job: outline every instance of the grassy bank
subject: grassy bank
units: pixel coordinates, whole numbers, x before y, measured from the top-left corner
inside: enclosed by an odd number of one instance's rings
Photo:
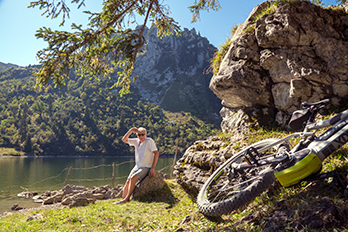
[[[27,212],[15,213],[0,218],[0,231],[127,231],[345,231],[348,227],[348,211],[347,190],[343,192],[339,191],[332,186],[332,178],[323,181],[311,182],[303,182],[301,185],[285,189],[275,185],[271,191],[264,193],[245,208],[220,218],[206,218],[198,211],[195,201],[190,198],[174,180],[166,180],[167,186],[160,190],[154,191],[149,195],[139,200],[120,205],[111,204],[119,200],[99,201],[86,207],[72,208],[46,209],[35,209]],[[348,149],[346,145],[325,161],[323,167],[323,171],[337,170],[346,177],[348,173]],[[251,133],[247,142],[249,143],[269,137],[283,137],[288,132],[259,130]],[[28,217],[37,213],[43,216],[38,219],[27,221]]]
[[[73,208],[65,208],[45,210],[35,209],[29,212],[17,213],[0,218],[0,230],[3,231],[153,231],[157,230],[164,231],[173,231],[179,228],[184,228],[190,231],[198,231],[205,228],[214,228],[217,224],[206,219],[198,212],[195,204],[178,185],[173,180],[169,180],[166,187],[161,190],[152,192],[151,196],[146,197],[137,201],[132,201],[128,203],[120,205],[113,205],[118,200],[98,201],[94,204],[89,205],[85,207]],[[26,221],[28,217],[35,214],[41,214],[44,218],[36,220]],[[180,224],[188,215],[192,219],[186,224]]]
[[[198,212],[196,205],[174,180],[169,180],[166,187],[159,191],[155,191],[146,198],[121,205],[111,204],[117,200],[99,201],[86,207],[72,208],[46,209],[35,209],[27,212],[11,214],[0,218],[0,231],[177,231],[295,231],[345,231],[347,219],[347,201],[345,195],[332,188],[328,182],[306,183],[301,186],[287,189],[279,188],[278,190],[262,194],[246,208],[229,215],[214,219],[208,219]],[[323,213],[327,214],[322,217],[335,217],[318,228],[310,229],[309,225],[314,222],[312,217]],[[42,218],[28,221],[28,217],[35,214],[41,214]],[[333,209],[335,215],[331,214]]]

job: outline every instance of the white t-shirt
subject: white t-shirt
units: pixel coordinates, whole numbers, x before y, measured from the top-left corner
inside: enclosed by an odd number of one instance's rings
[[[155,143],[152,138],[150,138],[146,137],[144,142],[142,142],[139,147],[139,141],[141,141],[137,138],[128,138],[128,144],[135,147],[135,162],[137,167],[145,167],[149,168],[152,166],[153,162],[154,155],[153,152],[157,150],[156,144]]]

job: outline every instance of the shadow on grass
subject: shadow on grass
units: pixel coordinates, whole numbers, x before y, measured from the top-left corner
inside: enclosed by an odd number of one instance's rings
[[[347,228],[348,224],[348,209],[347,205],[346,194],[335,188],[332,184],[327,182],[327,180],[319,180],[321,181],[302,182],[304,183],[285,189],[277,189],[274,191],[269,191],[268,194],[274,196],[270,196],[271,201],[262,203],[268,205],[268,210],[261,214],[260,211],[254,211],[240,220],[245,223],[257,225],[264,231],[284,231],[288,228],[292,228],[296,231],[327,231],[336,230],[340,231]],[[275,199],[280,193],[284,196],[277,200]]]
[[[166,208],[172,208],[179,200],[172,194],[171,190],[167,184],[165,184],[163,188],[157,190],[153,190],[151,191],[147,194],[136,198],[137,201],[150,203],[153,202],[160,202],[167,203],[169,206]]]

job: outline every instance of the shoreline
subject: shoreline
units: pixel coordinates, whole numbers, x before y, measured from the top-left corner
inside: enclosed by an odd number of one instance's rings
[[[43,205],[41,204],[36,207],[24,208],[20,210],[14,210],[6,211],[2,213],[0,213],[0,218],[10,215],[15,214],[19,214],[33,211],[38,210],[44,210],[57,209],[67,207],[69,206],[65,206],[59,203],[54,203],[56,204],[47,205]]]
[[[40,204],[33,204],[31,199],[24,199],[16,196],[23,191],[37,191],[40,195],[47,190],[54,191],[62,188],[63,182],[69,184],[85,186],[89,188],[105,185],[116,186],[124,183],[135,161],[134,156],[122,156],[122,158],[114,156],[71,156],[65,155],[63,156],[0,156],[0,163],[1,173],[5,176],[9,176],[10,182],[5,179],[1,182],[0,189],[0,215],[4,212],[15,212],[10,210],[13,205],[17,204],[25,208],[40,207]],[[160,171],[169,174],[173,171],[167,166],[173,164],[173,158],[168,158],[168,156],[162,156],[159,161],[159,166],[156,167],[156,172]],[[69,177],[67,173],[69,166],[73,167]],[[27,176],[33,176],[35,177],[27,181]],[[113,161],[115,164],[115,170],[112,169]],[[43,167],[44,172],[38,171]],[[112,173],[115,173],[113,183],[113,179]]]
[[[32,155],[2,155],[4,156],[0,156],[0,160],[2,158],[134,158],[134,154],[133,156],[85,156],[73,155],[72,156],[64,155],[60,156],[46,155],[47,156],[43,155],[38,156]],[[161,155],[163,156],[159,156],[159,158],[173,158],[176,156],[172,155]],[[181,158],[177,156],[177,160],[179,158]]]

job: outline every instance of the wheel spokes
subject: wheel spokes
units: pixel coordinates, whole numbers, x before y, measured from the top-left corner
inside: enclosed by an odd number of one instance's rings
[[[222,201],[226,199],[230,198],[247,188],[257,178],[259,174],[267,166],[260,168],[262,167],[256,168],[255,167],[248,169],[242,169],[238,170],[235,165],[223,169],[218,176],[210,185],[207,195],[207,199],[211,202],[215,202]],[[244,162],[244,159],[239,160]]]

